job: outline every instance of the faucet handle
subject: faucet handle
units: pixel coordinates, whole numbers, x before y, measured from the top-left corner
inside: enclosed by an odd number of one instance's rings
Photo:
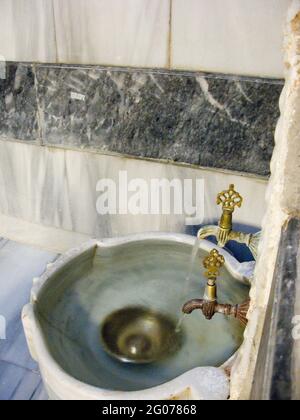
[[[220,275],[219,271],[221,267],[225,264],[225,260],[223,256],[215,249],[213,249],[208,256],[204,259],[203,264],[204,268],[208,269],[207,270],[204,274],[207,278],[211,279],[215,279]]]
[[[236,206],[240,208],[243,202],[243,199],[241,195],[237,192],[236,192],[234,188],[235,188],[233,184],[231,184],[228,190],[223,191],[217,195],[217,205],[222,204],[222,209],[232,213],[234,212]]]

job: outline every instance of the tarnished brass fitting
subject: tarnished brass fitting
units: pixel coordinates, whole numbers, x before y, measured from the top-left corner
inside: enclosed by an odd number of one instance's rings
[[[217,204],[222,206],[222,214],[218,226],[209,225],[200,229],[198,233],[198,239],[204,239],[210,236],[215,236],[218,242],[218,246],[224,248],[227,242],[232,240],[246,245],[252,253],[255,259],[257,258],[257,250],[261,235],[261,232],[253,234],[249,234],[241,232],[237,232],[233,231],[232,218],[233,213],[236,207],[241,207],[243,202],[243,198],[235,189],[234,185],[230,184],[229,189],[218,194],[217,199]]]
[[[217,278],[220,274],[220,269],[225,263],[224,257],[214,248],[204,260],[203,265],[206,270],[204,274],[208,279],[206,287],[204,299],[193,299],[184,304],[182,311],[186,314],[190,314],[196,309],[200,309],[205,317],[209,320],[213,318],[216,313],[218,313],[237,318],[243,325],[247,325],[247,315],[249,308],[250,300],[248,300],[239,305],[221,304],[217,303],[217,283],[216,285]]]
[[[194,310],[198,309],[202,310],[205,317],[209,320],[213,318],[216,313],[222,314],[227,316],[231,316],[237,319],[241,322],[243,326],[246,326],[248,322],[247,317],[250,305],[250,298],[241,304],[236,305],[224,304],[220,304],[217,302],[208,302],[203,299],[193,299],[188,302],[184,305],[182,310],[186,314],[191,314]]]
[[[219,229],[218,238],[219,246],[224,247],[228,241],[230,233],[233,227],[232,224],[232,215],[236,207],[242,207],[243,199],[239,193],[235,191],[233,183],[229,187],[229,189],[218,194],[217,199],[217,204],[220,205],[221,203],[223,212],[219,224]]]
[[[225,260],[223,256],[215,249],[213,249],[208,256],[204,259],[203,264],[204,267],[207,271],[203,274],[208,278],[205,294],[205,299],[208,301],[216,301],[217,297],[217,289],[216,282],[217,278],[220,274],[220,268],[225,264]]]
[[[203,264],[204,268],[208,269],[207,270],[204,274],[208,279],[216,279],[220,274],[219,269],[225,264],[225,260],[223,256],[215,249],[213,249],[208,256],[204,259]]]
[[[231,184],[228,190],[223,191],[217,195],[217,205],[223,204],[222,205],[223,214],[220,221],[220,227],[226,229],[232,229],[232,214],[236,207],[241,207],[243,202],[243,198],[239,193],[235,191],[233,183]]]

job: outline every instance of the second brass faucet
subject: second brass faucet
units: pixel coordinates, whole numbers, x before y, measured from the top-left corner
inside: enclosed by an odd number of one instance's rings
[[[196,309],[200,309],[208,321],[217,313],[235,317],[245,326],[247,323],[247,315],[250,305],[250,299],[240,304],[234,305],[217,303],[217,278],[220,274],[220,270],[225,263],[224,257],[214,248],[203,262],[204,267],[207,271],[204,274],[207,279],[205,293],[203,299],[193,299],[183,305],[182,311],[188,315]],[[198,233],[198,239],[203,239],[210,236],[216,236],[219,246],[223,248],[231,240],[241,243],[246,244],[252,253],[255,259],[257,258],[257,252],[259,241],[261,236],[261,232],[254,234],[248,234],[241,232],[237,232],[233,230],[232,217],[234,211],[236,207],[241,207],[243,202],[243,198],[235,189],[234,185],[230,184],[229,189],[218,194],[217,199],[217,204],[222,206],[222,214],[218,226],[212,225],[201,228]]]
[[[222,206],[222,214],[218,226],[210,225],[201,228],[198,233],[198,239],[204,239],[210,236],[216,236],[219,246],[223,248],[230,241],[235,241],[244,244],[249,248],[255,259],[257,258],[257,249],[261,236],[261,232],[253,234],[248,234],[246,233],[233,231],[232,218],[233,213],[236,207],[241,207],[243,202],[243,198],[235,189],[234,185],[230,184],[229,189],[218,194],[217,199],[217,204]]]

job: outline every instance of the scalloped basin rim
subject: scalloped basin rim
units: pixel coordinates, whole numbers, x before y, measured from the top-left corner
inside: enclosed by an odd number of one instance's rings
[[[88,255],[96,255],[98,248],[110,248],[131,243],[148,240],[170,241],[193,246],[195,241],[194,237],[182,234],[164,233],[151,233],[147,234],[140,234],[112,239],[92,240],[85,244],[69,251],[52,264],[48,266],[46,271],[39,279],[34,279],[30,303],[23,308],[22,319],[28,344],[32,357],[38,362],[46,388],[51,399],[85,399],[89,400],[110,399],[170,399],[175,398],[190,399],[227,399],[229,394],[229,379],[224,371],[232,357],[220,368],[210,367],[204,367],[193,369],[166,383],[145,390],[135,391],[110,391],[87,384],[76,379],[64,371],[52,356],[45,341],[40,323],[35,314],[35,309],[39,296],[45,285],[49,285],[53,276],[69,263],[79,256]],[[250,278],[253,273],[253,264],[245,263],[241,264],[225,250],[219,248],[208,241],[204,240],[200,242],[200,249],[209,252],[214,248],[224,255],[228,272],[238,281],[246,284],[250,284]]]

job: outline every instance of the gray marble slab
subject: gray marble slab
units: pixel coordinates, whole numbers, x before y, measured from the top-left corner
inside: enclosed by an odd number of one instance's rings
[[[269,175],[269,165],[274,145],[273,140],[274,132],[279,113],[278,101],[282,86],[282,81],[250,78],[235,78],[212,74],[127,70],[112,68],[57,66],[37,66],[38,93],[39,105],[43,112],[42,132],[44,144],[99,150],[150,158],[164,159],[209,167],[221,168],[263,175]]]
[[[256,371],[252,395],[252,400],[300,400],[300,330],[299,326],[300,322],[300,273],[299,266],[300,244],[300,218],[291,218],[283,227],[272,288],[268,308]]]
[[[206,167],[232,170],[265,176],[269,174],[269,166],[274,144],[273,137],[279,114],[278,99],[284,83],[280,80],[234,77],[206,73],[127,69],[91,66],[35,65],[7,62],[5,79],[0,79],[0,137],[40,143],[46,145],[110,152],[145,158],[163,159]]]
[[[19,140],[32,141],[37,141],[39,137],[38,132],[37,107],[37,103],[35,79],[34,73],[31,65],[12,63],[7,63],[4,74],[5,78],[0,78],[0,136]]]
[[[0,399],[37,399],[42,398],[45,394],[42,387],[37,365],[31,358],[27,346],[23,330],[21,319],[21,312],[23,307],[29,300],[30,292],[32,285],[32,279],[42,274],[46,267],[47,263],[54,261],[57,257],[57,255],[27,246],[2,239],[0,239],[0,315],[6,319],[6,340],[0,340]]]

